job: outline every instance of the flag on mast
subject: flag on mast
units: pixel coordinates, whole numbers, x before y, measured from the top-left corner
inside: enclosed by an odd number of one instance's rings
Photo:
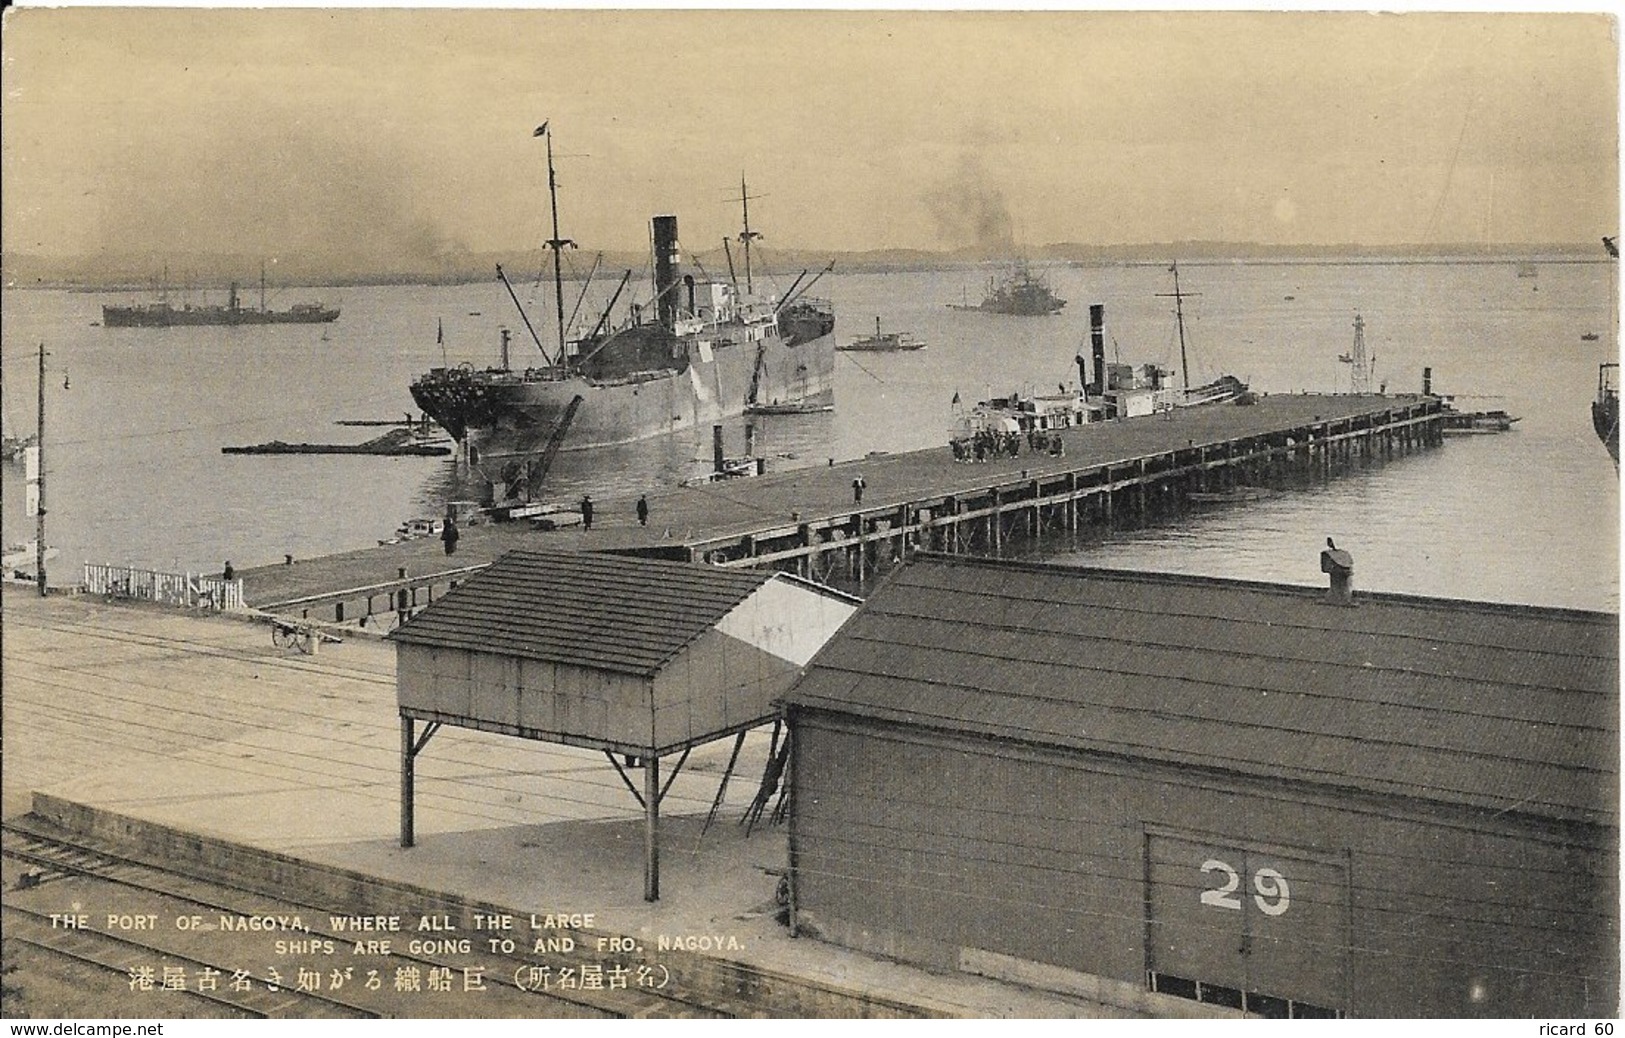
[[[547,134],[550,121],[549,119],[535,129],[532,137],[541,137]]]

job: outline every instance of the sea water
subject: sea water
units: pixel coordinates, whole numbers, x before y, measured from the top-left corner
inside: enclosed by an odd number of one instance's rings
[[[1328,535],[1354,556],[1358,589],[1618,611],[1618,471],[1590,427],[1598,364],[1611,353],[1609,262],[1544,261],[1531,278],[1512,262],[1309,262],[1181,264],[1186,359],[1183,363],[1168,265],[1047,266],[1043,272],[1068,306],[1055,317],[1015,317],[954,311],[949,304],[978,301],[997,267],[826,275],[813,291],[834,300],[841,342],[872,332],[875,320],[928,342],[921,352],[838,354],[834,413],[753,418],[757,450],[771,470],[944,445],[955,407],[1015,391],[1046,391],[1079,379],[1074,356],[1089,353],[1088,304],[1105,305],[1108,360],[1188,370],[1192,385],[1232,372],[1266,393],[1349,391],[1355,314],[1363,317],[1375,388],[1418,393],[1424,366],[1462,408],[1503,408],[1522,418],[1509,434],[1450,438],[1443,447],[1269,500],[1190,513],[1177,521],[1116,535],[1055,559],[1059,562],[1319,584],[1318,553]],[[8,433],[34,429],[38,346],[46,346],[47,541],[61,552],[49,568],[53,584],[74,581],[84,560],[184,571],[212,571],[372,546],[408,518],[441,514],[447,498],[476,496],[448,458],[221,455],[220,447],[269,441],[360,442],[381,430],[336,425],[337,420],[393,420],[416,412],[407,386],[432,365],[494,365],[504,327],[515,367],[542,356],[500,284],[289,290],[343,308],[335,324],[218,328],[124,329],[100,327],[100,306],[116,294],[7,289],[0,312],[0,371]],[[589,492],[602,501],[657,490],[709,468],[712,430],[705,427],[624,447],[560,453],[543,496],[567,502]],[[32,538],[20,464],[4,466],[0,533],[8,544]],[[744,418],[724,422],[728,454],[744,453]],[[538,330],[552,326],[539,307],[530,316]],[[529,284],[521,298],[548,294]]]

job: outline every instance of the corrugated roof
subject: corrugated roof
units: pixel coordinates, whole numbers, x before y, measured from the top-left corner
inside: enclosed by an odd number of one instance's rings
[[[509,553],[417,614],[390,636],[403,643],[485,652],[645,676],[651,675],[773,577],[774,573],[730,570],[695,564],[577,552],[521,550]]]
[[[1332,605],[1318,588],[921,555],[893,574],[815,659],[787,702],[864,717],[1292,780],[1618,825],[1618,617],[1610,614],[1362,593],[1355,608]]]

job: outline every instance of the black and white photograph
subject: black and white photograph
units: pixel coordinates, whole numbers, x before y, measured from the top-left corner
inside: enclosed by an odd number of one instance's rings
[[[163,1035],[235,1020],[415,1020],[1012,1019],[1187,1030],[1233,1020],[1496,1020],[1531,1038],[1610,1035],[1620,1011],[1619,22],[1610,10],[1498,11],[405,7],[19,7],[0,16],[0,547],[1,1016],[87,1034]]]

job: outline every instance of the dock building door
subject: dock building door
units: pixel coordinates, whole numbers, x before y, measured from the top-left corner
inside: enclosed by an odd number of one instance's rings
[[[1346,1007],[1348,952],[1348,890],[1346,865],[1311,851],[1249,845],[1220,838],[1147,832],[1146,841],[1147,977],[1153,990],[1272,1016],[1338,1016]]]

